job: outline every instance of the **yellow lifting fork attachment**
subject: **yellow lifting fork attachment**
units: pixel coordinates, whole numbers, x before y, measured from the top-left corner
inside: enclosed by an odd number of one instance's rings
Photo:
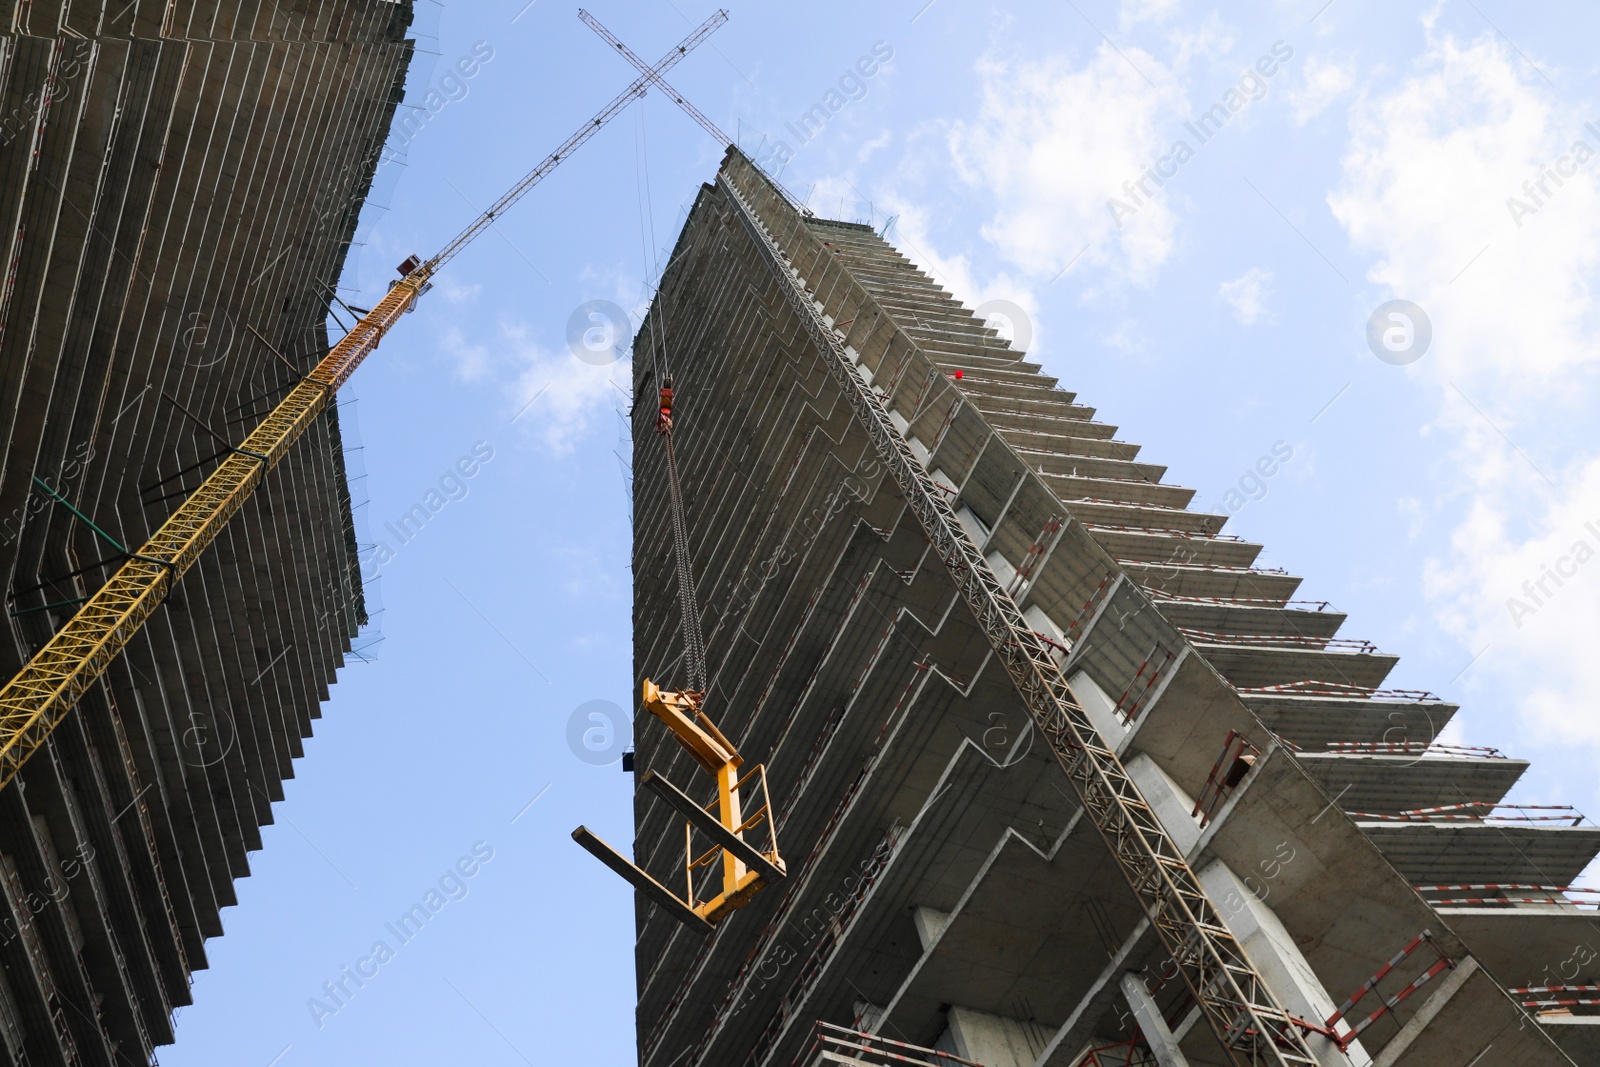
[[[785,876],[785,865],[779,854],[764,767],[758,764],[740,774],[744,762],[735,747],[700,709],[701,693],[663,691],[646,678],[642,698],[645,708],[664,722],[699,765],[717,779],[717,798],[704,807],[653,770],[644,775],[639,785],[649,788],[685,817],[685,863],[686,896],[681,899],[582,825],[573,832],[573,839],[670,914],[692,928],[706,932],[729,913],[742,907],[764,886],[776,883]],[[721,893],[700,903],[695,902],[694,881],[696,871],[721,859],[723,874]],[[760,787],[760,805],[746,815],[741,802],[741,789],[753,781]],[[745,839],[745,834],[765,824],[768,848],[763,852]],[[696,856],[692,837],[696,828],[713,841],[711,849]]]

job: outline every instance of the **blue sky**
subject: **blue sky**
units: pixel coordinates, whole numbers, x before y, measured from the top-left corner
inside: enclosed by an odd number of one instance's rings
[[[1580,3],[1265,1],[1216,7],[1175,0],[992,4],[899,0],[873,5],[745,5],[670,77],[713,120],[775,166],[819,214],[874,220],[961,299],[1008,315],[1036,358],[1209,506],[1237,512],[1227,530],[1268,544],[1263,563],[1308,576],[1301,593],[1350,613],[1345,633],[1404,656],[1391,682],[1463,701],[1448,737],[1536,761],[1516,798],[1600,812],[1600,723],[1590,697],[1600,686],[1600,445],[1594,439],[1600,323],[1589,301],[1600,255],[1600,103],[1594,54],[1600,11]],[[624,398],[629,366],[579,361],[567,342],[575,311],[608,300],[635,315],[700,183],[713,177],[719,146],[656,94],[598,134],[460,258],[345,390],[360,432],[366,540],[395,550],[380,567],[382,644],[342,673],[209,958],[164,1064],[213,1064],[625,1062],[633,1055],[632,913],[626,887],[567,839],[581,821],[620,845],[630,840],[630,778],[569,749],[568,721],[590,700],[632,707]],[[407,252],[429,254],[631,80],[631,71],[562,4],[419,2],[425,36],[409,99],[435,107],[381,177],[345,278],[345,299],[366,307]],[[593,13],[647,59],[662,55],[713,9],[597,2]],[[1368,342],[1368,319],[1395,299],[1422,309],[1432,341],[1380,360]],[[380,965],[371,947],[432,889],[449,902]],[[331,1014],[307,1005],[360,961],[378,972]],[[406,542],[385,531],[433,490],[449,502]],[[789,128],[820,103],[828,120],[806,141]],[[1249,474],[1274,449],[1293,453],[1267,480]]]

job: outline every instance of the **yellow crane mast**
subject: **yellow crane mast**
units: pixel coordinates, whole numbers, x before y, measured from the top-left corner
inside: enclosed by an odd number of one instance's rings
[[[4,788],[78,700],[103,673],[267,475],[328,404],[334,394],[429,286],[431,277],[580,146],[727,20],[727,11],[719,10],[578,130],[427,262],[407,261],[407,273],[388,292],[187,499],[0,691],[0,788]]]

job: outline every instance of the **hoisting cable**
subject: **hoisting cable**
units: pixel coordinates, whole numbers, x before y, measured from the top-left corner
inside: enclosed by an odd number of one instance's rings
[[[706,685],[705,652],[694,582],[680,478],[673,445],[672,422],[673,393],[670,378],[661,387],[660,413],[657,428],[664,444],[668,468],[671,516],[675,549],[680,606],[683,616],[684,658],[688,673],[689,690],[703,695]]]
[[[687,690],[698,697],[704,695],[707,685],[705,649],[694,580],[686,514],[673,440],[673,382],[662,310],[659,303],[649,316],[651,360],[656,380],[659,384],[659,411],[656,429],[663,442],[668,468],[669,498],[680,609],[683,617],[684,661],[687,673]],[[659,261],[652,262],[655,252],[653,213],[649,184],[647,142],[644,136],[643,103],[641,98],[636,136],[639,158],[640,226],[646,269],[659,268]]]
[[[582,825],[573,832],[574,840],[674,917],[703,934],[728,913],[746,905],[757,891],[784,878],[787,869],[780,855],[764,766],[747,764],[702,709],[707,682],[705,648],[696,596],[685,506],[674,444],[674,393],[666,319],[668,301],[655,243],[642,106],[639,128],[640,221],[646,278],[654,277],[655,299],[647,318],[653,381],[659,387],[658,434],[662,439],[667,463],[673,540],[689,688],[676,692],[661,691],[649,678],[643,680],[642,701],[646,710],[664,723],[700,766],[717,777],[716,815],[654,771],[646,772],[639,785],[655,792],[687,819],[684,875],[690,892],[682,899]],[[585,11],[579,16],[727,146],[727,138]],[[697,870],[722,853],[722,891],[708,900],[696,901]],[[715,842],[712,852],[697,859],[691,844],[695,828]],[[764,824],[769,839],[765,851],[752,846],[746,835]]]

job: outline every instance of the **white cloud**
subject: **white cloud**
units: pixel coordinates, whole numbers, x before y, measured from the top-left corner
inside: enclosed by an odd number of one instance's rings
[[[446,275],[435,283],[440,290],[445,300],[452,304],[459,306],[467,306],[475,303],[482,291],[482,283],[460,284]]]
[[[1259,320],[1263,312],[1263,298],[1266,286],[1273,278],[1272,272],[1258,268],[1251,268],[1239,277],[1230,281],[1224,281],[1219,285],[1218,299],[1230,306],[1237,321],[1244,325],[1250,325]]]
[[[1301,84],[1290,91],[1288,98],[1293,124],[1301,127],[1319,114],[1354,85],[1356,74],[1354,62],[1313,55],[1307,58],[1303,68]]]
[[[1226,28],[1217,12],[1213,10],[1202,23],[1189,27],[1176,27],[1169,33],[1168,39],[1173,51],[1172,67],[1176,70],[1187,70],[1196,59],[1220,60],[1233,49],[1236,39],[1232,32]]]
[[[440,340],[440,349],[453,362],[455,375],[461,380],[471,382],[481,381],[489,372],[491,359],[489,351],[483,346],[470,343],[459,328],[451,327]]]
[[[966,255],[941,253],[932,234],[937,222],[921,204],[891,192],[873,201],[877,223],[893,215],[895,222],[889,239],[936,283],[971,311],[991,302],[1005,302],[1016,306],[1027,319],[1027,323],[1013,323],[1014,312],[991,307],[989,311],[1008,321],[999,332],[1028,336],[1028,350],[1037,353],[1040,348],[1040,325],[1037,320],[1038,298],[1030,281],[1003,270],[986,279],[977,276],[970,258]],[[818,182],[809,203],[815,208],[837,207],[842,199],[848,212],[850,204],[860,199],[860,191],[846,179],[828,178]]]
[[[532,436],[554,455],[570,454],[584,435],[611,413],[631,384],[631,362],[625,361],[599,367],[580,360],[569,351],[548,352],[531,339],[524,328],[508,326],[502,329],[507,343],[516,353],[521,368],[510,391],[515,407],[514,423],[519,430]]]
[[[874,154],[891,143],[892,133],[890,129],[884,128],[879,135],[863,143],[857,150],[856,163],[864,163]]]
[[[1600,552],[1600,538],[1584,524],[1600,522],[1600,453],[1578,428],[1592,425],[1600,358],[1600,327],[1590,305],[1600,257],[1600,166],[1593,165],[1549,189],[1536,214],[1515,224],[1506,202],[1581,138],[1600,151],[1600,138],[1582,129],[1585,115],[1565,104],[1501,41],[1489,33],[1466,44],[1448,36],[1434,36],[1414,72],[1390,93],[1357,105],[1341,185],[1328,202],[1354,244],[1377,258],[1367,277],[1388,296],[1420,303],[1433,322],[1434,346],[1408,369],[1439,397],[1431,428],[1451,453],[1435,488],[1441,498],[1457,500],[1464,511],[1426,568],[1424,590],[1439,625],[1481,656],[1462,683],[1505,694],[1526,724],[1548,737],[1600,743],[1600,720],[1591,713],[1592,694],[1600,688],[1600,597],[1600,559],[1576,567],[1559,588],[1547,577],[1535,612],[1512,619],[1508,599],[1529,603],[1525,581],[1537,590],[1546,566],[1573,568],[1573,547],[1583,539]]]
[[[1102,336],[1102,342],[1108,346],[1131,356],[1142,352],[1147,348],[1147,339],[1135,320],[1127,319],[1120,323],[1114,332]]]
[[[1154,21],[1158,22],[1167,20],[1177,13],[1181,0],[1124,0],[1119,13],[1120,27],[1125,30],[1141,22]]]
[[[1454,531],[1450,554],[1430,561],[1426,588],[1438,606],[1441,623],[1484,657],[1472,670],[1515,681],[1521,694],[1518,709],[1539,737],[1600,743],[1600,718],[1592,714],[1592,695],[1600,685],[1600,667],[1595,664],[1594,648],[1600,637],[1600,459],[1577,473],[1573,487],[1539,516],[1536,531],[1522,535],[1498,500],[1475,501],[1468,518]]]
[[[1125,197],[1124,183],[1137,180],[1167,146],[1186,105],[1185,96],[1167,68],[1146,52],[1129,46],[1121,53],[1103,44],[1082,68],[1059,58],[1031,62],[985,58],[977,65],[982,87],[977,118],[953,126],[948,144],[958,172],[999,208],[984,228],[984,236],[1026,273],[1054,276],[1085,247],[1084,265],[1097,265],[1136,281],[1147,281],[1173,251],[1175,218],[1165,195],[1147,201],[1118,229],[1107,206],[1110,196]]]
[[[1344,159],[1344,181],[1328,202],[1355,245],[1378,255],[1367,277],[1396,296],[1419,302],[1434,321],[1436,343],[1425,364],[1442,379],[1469,382],[1468,393],[1507,386],[1522,393],[1547,390],[1552,379],[1595,359],[1588,313],[1590,282],[1600,251],[1600,205],[1593,172],[1580,172],[1519,229],[1505,206],[1526,181],[1583,135],[1583,113],[1559,105],[1541,83],[1522,80],[1518,58],[1491,36],[1463,46],[1445,37],[1419,61],[1421,69],[1389,95],[1359,107],[1352,118],[1352,144]]]

